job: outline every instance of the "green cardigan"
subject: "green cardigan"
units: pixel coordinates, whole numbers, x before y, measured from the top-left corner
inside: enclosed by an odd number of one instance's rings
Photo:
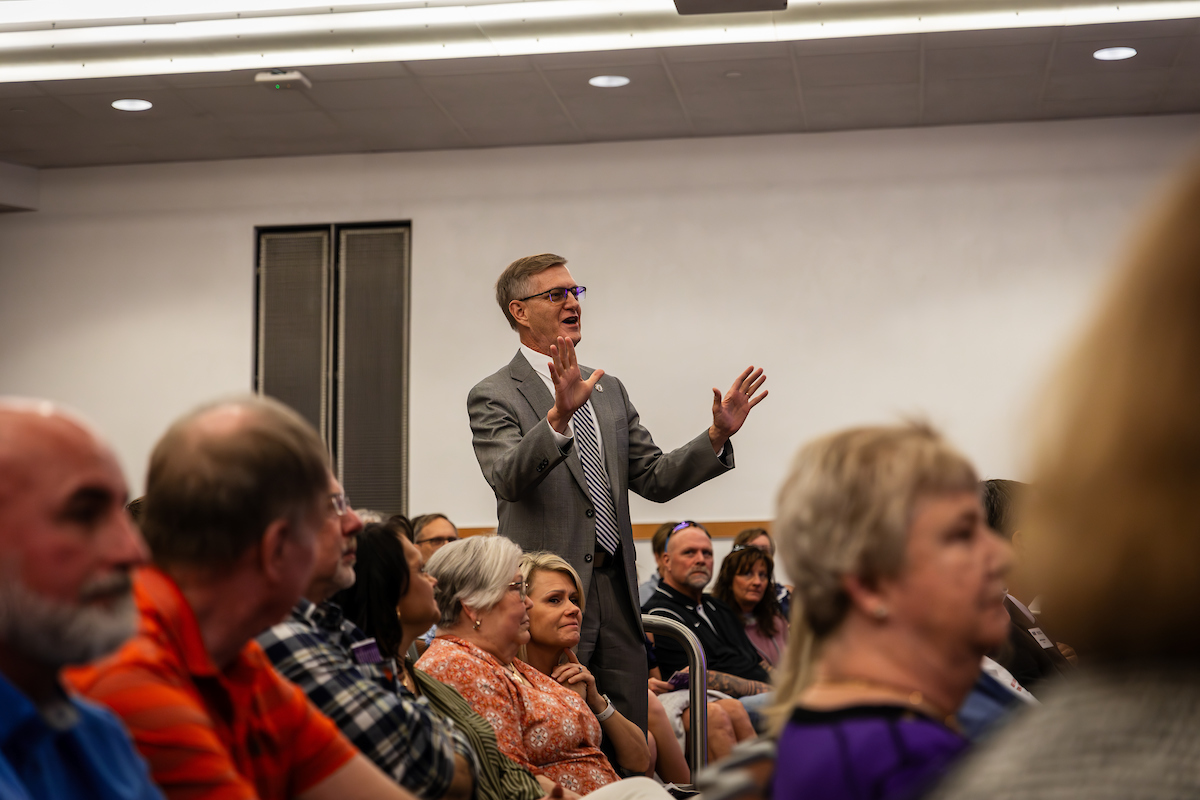
[[[406,660],[407,667],[431,706],[441,715],[451,720],[466,737],[477,754],[481,771],[476,777],[476,800],[537,800],[546,794],[531,773],[500,752],[494,730],[491,725],[470,706],[455,689],[440,682],[414,667],[411,660]]]

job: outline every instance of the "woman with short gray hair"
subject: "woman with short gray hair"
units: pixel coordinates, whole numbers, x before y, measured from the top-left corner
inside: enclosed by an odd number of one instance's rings
[[[441,617],[437,637],[416,665],[436,679],[457,689],[466,701],[494,727],[500,751],[532,772],[544,786],[557,782],[572,795],[585,795],[609,785],[615,798],[666,797],[659,786],[645,778],[622,781],[600,749],[601,723],[580,695],[517,658],[518,648],[529,641],[530,605],[519,566],[522,550],[510,540],[497,536],[477,536],[446,544],[426,563],[426,571],[437,580],[435,595]]]

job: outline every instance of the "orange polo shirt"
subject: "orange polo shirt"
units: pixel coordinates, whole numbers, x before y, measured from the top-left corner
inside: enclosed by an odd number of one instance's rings
[[[123,720],[168,800],[285,800],[316,786],[358,753],[338,729],[311,704],[301,690],[277,674],[257,643],[249,641],[229,667],[220,671],[206,652],[195,616],[176,584],[156,568],[143,568],[135,578],[135,597],[140,614],[139,632],[116,653],[89,666],[67,671],[67,680],[86,696],[113,709]]]

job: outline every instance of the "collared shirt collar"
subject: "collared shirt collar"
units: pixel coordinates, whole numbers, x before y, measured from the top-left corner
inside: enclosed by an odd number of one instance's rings
[[[344,618],[343,612],[339,606],[331,601],[326,601],[320,604],[315,604],[302,596],[294,606],[292,611],[293,617],[300,621],[304,621],[328,631],[335,632],[341,631]]]
[[[152,565],[138,569],[135,584],[135,597],[141,616],[141,633],[155,639],[168,641],[172,649],[178,653],[188,673],[195,676],[218,676],[220,672],[205,647],[199,625],[194,613],[179,587],[170,576]]]
[[[1023,613],[1030,623],[1035,624],[1037,621],[1035,617],[1025,605],[1011,594],[1007,594],[1007,598]]]
[[[19,689],[0,672],[0,707],[5,710],[0,716],[0,747],[4,752],[11,753],[18,749],[30,749],[42,738],[71,729],[79,720],[79,713],[65,692],[59,687],[53,700],[40,709]]]
[[[657,587],[655,591],[665,595],[680,604],[692,608],[699,608],[703,606],[705,600],[708,599],[708,595],[702,592],[700,601],[696,602],[688,595],[674,588],[664,578]]]
[[[532,349],[522,343],[520,346],[520,351],[535,372],[547,383],[552,387],[553,383],[548,366],[551,357]]]

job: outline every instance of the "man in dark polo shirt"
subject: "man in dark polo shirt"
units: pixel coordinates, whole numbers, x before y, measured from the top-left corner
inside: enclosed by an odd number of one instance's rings
[[[652,596],[642,607],[643,612],[676,620],[688,627],[696,635],[705,651],[708,671],[707,687],[742,699],[757,726],[756,715],[768,701],[770,671],[746,635],[743,624],[731,608],[703,590],[711,580],[714,562],[711,539],[706,529],[694,522],[686,521],[675,525],[667,539],[662,565],[662,581]],[[681,646],[667,637],[658,637],[654,648],[664,679],[687,666],[687,656]]]

